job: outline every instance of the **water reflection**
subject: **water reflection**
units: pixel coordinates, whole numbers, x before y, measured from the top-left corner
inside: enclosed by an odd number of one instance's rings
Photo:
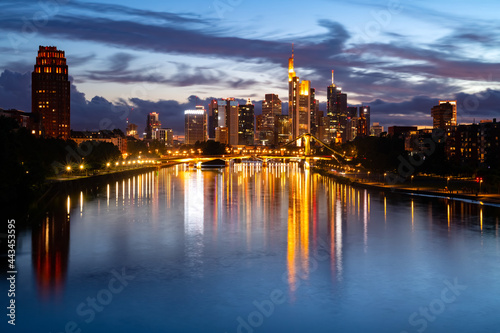
[[[240,163],[218,171],[194,170],[184,165],[132,177],[102,186],[94,195],[84,196],[84,192],[61,197],[60,205],[48,211],[46,216],[32,231],[32,258],[38,290],[43,297],[59,295],[64,288],[68,264],[70,232],[69,221],[71,212],[73,225],[94,237],[86,238],[87,242],[80,241],[81,234],[77,233],[72,245],[84,253],[91,239],[102,250],[100,260],[105,263],[124,253],[131,257],[143,255],[136,262],[144,262],[145,257],[159,263],[165,258],[155,256],[162,245],[172,250],[162,253],[175,259],[190,277],[208,278],[207,270],[214,258],[224,257],[224,269],[246,261],[233,253],[272,253],[279,258],[279,262],[273,262],[285,275],[290,300],[300,300],[298,287],[302,281],[313,283],[317,276],[318,263],[332,285],[344,283],[352,277],[352,269],[359,263],[350,258],[375,258],[374,252],[387,248],[389,258],[398,251],[396,239],[408,239],[423,232],[445,233],[447,237],[466,228],[485,235],[489,233],[498,238],[498,209],[490,207],[470,204],[458,201],[430,199],[378,193],[351,187],[299,168],[296,164],[270,164],[266,167],[253,163]],[[407,246],[423,247],[417,243],[419,237],[414,237],[415,243]],[[115,199],[116,204],[109,205],[110,198]],[[370,260],[360,260],[361,267]],[[108,234],[101,235],[101,230],[107,230]]]
[[[62,295],[64,288],[68,266],[69,249],[70,239],[70,217],[69,213],[71,206],[70,196],[66,200],[66,205],[60,204],[53,209],[47,212],[43,220],[32,228],[32,263],[35,274],[37,289],[41,298],[45,300],[55,298],[59,299]]]
[[[184,217],[185,245],[186,264],[189,269],[191,275],[201,276],[202,273],[201,266],[203,262],[203,250],[204,246],[203,242],[204,228],[204,181],[202,171],[198,170],[184,173]]]

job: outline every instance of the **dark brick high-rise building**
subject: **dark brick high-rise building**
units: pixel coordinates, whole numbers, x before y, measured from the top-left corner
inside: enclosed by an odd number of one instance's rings
[[[65,53],[53,46],[40,46],[32,75],[32,112],[37,121],[40,123],[41,133],[35,133],[48,138],[55,138],[70,139],[70,82],[68,79],[68,67],[66,63]]]

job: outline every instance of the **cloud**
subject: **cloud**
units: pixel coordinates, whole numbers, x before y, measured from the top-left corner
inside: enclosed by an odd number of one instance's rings
[[[95,14],[109,13],[113,16],[121,14],[126,16],[139,17],[148,20],[156,20],[164,24],[169,23],[177,25],[180,24],[186,24],[190,25],[197,24],[204,24],[208,23],[197,15],[186,13],[179,14],[167,12],[144,10],[125,6],[116,4],[94,3],[78,1],[73,0],[67,3],[68,6],[77,9],[78,11],[87,10]]]
[[[427,96],[418,96],[409,100],[401,102],[388,102],[379,99],[368,103],[371,107],[371,121],[380,122],[387,130],[387,126],[400,125],[423,125],[432,126],[431,108],[439,103],[440,98],[434,98]],[[457,113],[458,123],[467,123],[478,122],[485,119],[500,118],[500,91],[488,89],[476,94],[459,93],[451,96],[450,100],[457,100]]]
[[[13,72],[9,70],[4,70],[0,75],[0,108],[7,109],[16,109],[31,112],[31,73],[27,72],[23,74],[17,72]]]
[[[281,69],[286,78],[287,60],[291,51],[291,41],[236,37],[233,32],[217,30],[211,20],[205,20],[195,15],[141,10],[119,5],[77,2],[67,2],[65,10],[55,11],[53,17],[37,29],[40,35],[76,41],[93,42],[122,49],[136,50],[175,55],[184,55],[214,59],[229,59],[236,62],[252,63],[253,71],[230,73],[220,67],[189,65],[185,63],[176,65],[178,70],[168,76],[152,68],[133,67],[132,64],[140,64],[138,57],[122,51],[114,54],[103,69],[88,71],[77,79],[122,83],[148,82],[180,87],[210,85],[213,89],[262,87],[263,83],[250,76],[261,68],[264,74],[271,67]],[[463,52],[453,52],[449,45],[458,39],[490,47],[497,42],[496,32],[484,32],[479,28],[493,24],[472,25],[461,31],[456,27],[443,41],[443,46],[410,43],[406,37],[392,33],[399,38],[397,43],[367,43],[360,41],[353,46],[353,36],[346,27],[335,21],[322,19],[316,23],[325,29],[325,33],[296,38],[295,53],[297,72],[301,79],[309,79],[317,90],[319,98],[324,100],[332,69],[336,69],[336,79],[346,92],[351,92],[365,100],[383,99],[404,100],[411,96],[432,94],[438,91],[445,95],[454,94],[464,89],[456,81],[484,80],[482,76],[490,78],[491,89],[499,86],[500,68],[499,64],[469,57]],[[0,29],[9,32],[22,32],[23,24],[18,10],[10,8],[11,15],[6,16]],[[91,61],[95,55],[75,57],[76,65]],[[270,80],[266,85],[273,86],[280,77],[269,74]],[[409,7],[409,11],[422,9]]]
[[[165,84],[180,87],[199,85],[215,86],[233,88],[249,88],[259,83],[253,79],[248,79],[234,78],[228,73],[218,68],[205,66],[192,66],[184,63],[174,62],[169,62],[176,67],[173,74],[169,76],[164,76],[164,70],[158,67],[129,68],[130,62],[136,58],[124,53],[112,55],[108,60],[108,69],[88,71],[79,77],[91,80],[97,81],[125,83],[140,83]]]
[[[41,38],[96,43],[116,51],[99,67],[91,66],[76,79],[126,84],[145,83],[179,87],[197,86],[195,92],[206,91],[207,96],[227,88],[253,88],[273,90],[286,89],[287,61],[291,51],[292,36],[279,40],[238,37],[236,31],[217,29],[215,22],[189,13],[173,13],[142,10],[120,5],[69,1],[63,6],[53,9],[47,22],[36,26],[36,34],[23,34],[25,9],[12,1],[5,1],[1,30],[8,35],[13,33],[27,39]],[[497,61],[471,56],[473,49],[495,52],[499,39],[497,22],[487,21],[475,22],[470,19],[455,17],[412,5],[405,5],[405,13],[423,13],[423,19],[447,26],[448,35],[427,44],[410,41],[411,37],[388,31],[381,33],[381,41],[369,43],[362,40],[355,40],[352,32],[340,23],[324,19],[316,22],[325,32],[295,39],[295,63],[297,72],[301,79],[311,80],[317,92],[317,98],[324,101],[331,71],[335,69],[336,82],[349,96],[349,102],[373,101],[372,113],[380,115],[380,122],[397,124],[429,122],[430,107],[436,104],[438,97],[451,99],[454,95],[466,105],[472,103],[473,96],[463,91],[481,90],[490,97],[479,99],[479,107],[464,106],[468,119],[478,113],[478,118],[491,114],[500,80],[500,67]],[[180,101],[150,101],[134,97],[115,103],[100,97],[86,96],[72,87],[72,116],[75,126],[99,127],[97,119],[112,119],[120,128],[124,126],[123,114],[128,113],[130,120],[144,125],[147,112],[157,111],[175,128],[182,132],[182,111],[193,105]],[[11,72],[4,71],[0,79],[0,106],[15,105],[26,110],[30,110],[29,74],[15,73],[33,70],[31,64],[16,60],[4,64]],[[171,63],[175,68],[167,73],[142,64],[140,56],[129,53],[135,50],[151,53],[204,58],[203,66],[186,62]],[[68,54],[68,65],[76,67],[97,60],[97,55]],[[238,71],[232,72],[219,65],[227,59],[238,64]],[[27,6],[34,12],[40,8],[38,0],[27,0]],[[23,83],[19,92],[9,82]],[[383,43],[384,37],[391,36],[394,41]],[[187,89],[186,95],[193,93]],[[398,118],[397,114],[406,115]]]
[[[153,101],[137,98],[124,99],[114,102],[100,96],[95,96],[89,99],[72,84],[71,89],[71,126],[73,130],[91,130],[119,128],[125,130],[127,120],[138,125],[141,132],[145,126],[147,114],[151,112],[158,112],[163,127],[174,129],[175,133],[182,134],[184,130],[184,110],[194,109],[196,105],[203,105],[206,109],[211,100],[227,96],[209,97],[202,99],[191,94],[185,102],[170,100]],[[430,111],[433,106],[438,104],[439,98],[424,96],[418,96],[409,100],[394,102],[378,99],[364,104],[371,105],[371,121],[379,122],[386,127],[394,125],[432,125]],[[458,117],[459,123],[464,123],[500,117],[500,91],[488,89],[476,94],[458,93],[450,96],[458,101]],[[31,108],[31,73],[23,74],[6,70],[0,76],[0,108],[7,109],[14,108],[29,112]],[[262,110],[262,100],[251,100],[255,107],[255,114],[260,114]],[[245,104],[247,99],[237,98],[238,103]],[[287,103],[283,103],[283,112],[287,113]],[[320,103],[320,109],[325,110],[325,103]]]
[[[96,58],[96,54],[83,55],[79,56],[81,55],[66,54],[67,62],[68,66],[80,66],[84,65],[88,63]]]

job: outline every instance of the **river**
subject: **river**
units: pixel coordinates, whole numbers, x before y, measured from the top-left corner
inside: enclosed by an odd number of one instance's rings
[[[110,183],[96,191],[85,190],[59,196],[34,226],[18,235],[16,297],[16,332],[29,332],[313,332],[500,332],[500,276],[499,207],[360,189],[341,184],[292,164],[271,164],[265,168],[257,162],[233,164],[221,170],[197,170],[180,165]],[[2,290],[9,289],[3,278]]]

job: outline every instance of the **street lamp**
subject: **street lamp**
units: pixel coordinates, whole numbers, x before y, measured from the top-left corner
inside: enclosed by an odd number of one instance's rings
[[[413,184],[413,180],[414,176],[412,174],[411,179],[411,186]]]
[[[85,169],[86,175],[87,177],[88,173],[87,175],[87,170],[84,165],[85,164],[80,164],[79,167],[80,171],[84,171],[82,170]]]

